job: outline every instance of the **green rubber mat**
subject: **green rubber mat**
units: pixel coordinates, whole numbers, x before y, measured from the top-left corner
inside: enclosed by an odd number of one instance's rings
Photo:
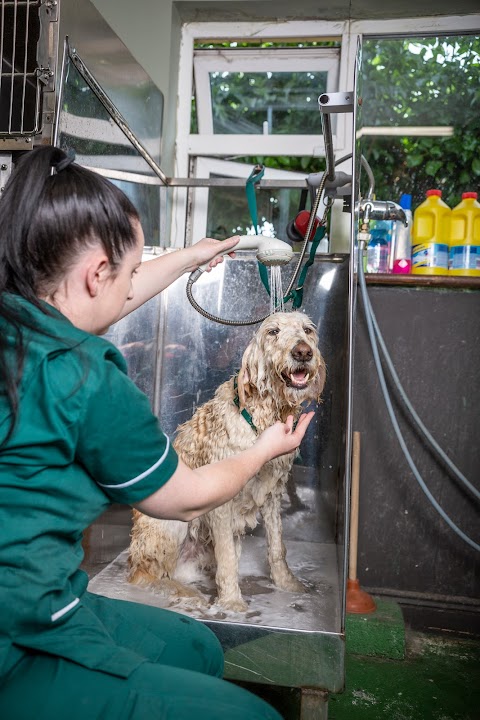
[[[328,705],[328,720],[480,720],[480,642],[471,640],[461,640],[427,635],[407,633],[406,659],[400,660],[371,656],[363,656],[347,653],[346,664],[346,686],[344,694],[330,694]]]

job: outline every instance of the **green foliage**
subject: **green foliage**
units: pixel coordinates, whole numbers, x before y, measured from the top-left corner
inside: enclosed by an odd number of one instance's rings
[[[438,38],[378,39],[364,41],[363,49],[362,126],[452,126],[454,131],[452,137],[388,137],[362,136],[361,151],[371,166],[375,179],[375,193],[378,198],[396,200],[405,192],[412,194],[414,208],[424,200],[426,190],[430,188],[442,189],[444,201],[452,208],[460,201],[462,192],[476,190],[479,184],[480,168],[480,85],[478,81],[480,65],[480,38],[475,36]]]
[[[263,134],[263,123],[268,122],[269,134],[315,134],[321,132],[321,123],[317,103],[318,95],[326,91],[327,72],[272,72],[263,70],[258,72],[215,72],[210,75],[214,132],[229,134]]]

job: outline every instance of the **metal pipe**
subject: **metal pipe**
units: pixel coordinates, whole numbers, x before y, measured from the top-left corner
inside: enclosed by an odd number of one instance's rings
[[[68,38],[66,38],[66,47],[68,52],[68,56],[71,60],[82,77],[89,86],[116,124],[155,173],[162,181],[164,185],[168,185],[168,178],[160,167],[130,129],[126,121],[95,79],[74,49],[69,46]]]
[[[326,113],[320,113],[325,147],[326,167],[326,177],[327,181],[333,181],[335,176],[335,163],[333,146],[332,131],[331,127],[330,114]]]

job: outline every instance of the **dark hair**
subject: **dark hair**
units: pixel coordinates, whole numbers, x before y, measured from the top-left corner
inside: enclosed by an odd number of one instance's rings
[[[137,210],[125,194],[107,179],[74,163],[66,153],[54,146],[43,146],[28,152],[21,156],[10,176],[0,201],[0,317],[13,327],[16,335],[16,372],[11,371],[11,361],[7,361],[7,341],[0,332],[0,376],[1,390],[6,394],[14,417],[7,438],[13,430],[18,409],[17,388],[21,378],[25,352],[20,327],[25,321],[6,300],[6,293],[18,294],[47,313],[39,298],[53,294],[61,280],[84,248],[97,244],[102,245],[113,269],[119,264],[126,251],[134,247],[137,240],[133,223],[139,219]]]

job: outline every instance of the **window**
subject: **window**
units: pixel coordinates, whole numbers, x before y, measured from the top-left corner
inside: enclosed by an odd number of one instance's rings
[[[426,189],[437,188],[443,190],[443,198],[451,208],[460,201],[462,192],[477,189],[480,181],[480,100],[478,80],[480,65],[480,35],[450,34],[436,37],[414,36],[406,38],[364,38],[363,45],[363,125],[360,131],[362,151],[373,169],[377,197],[398,200],[402,193],[411,193],[414,207],[424,201]]]
[[[257,26],[251,23],[236,23],[233,37],[231,25],[200,23],[184,26],[179,77],[178,133],[175,176],[192,178],[227,177],[240,179],[238,187],[178,189],[174,205],[178,208],[175,245],[194,242],[207,232],[221,236],[252,229],[246,199],[245,182],[256,163],[266,165],[265,179],[282,181],[283,187],[258,193],[259,224],[269,233],[284,238],[287,224],[297,213],[308,173],[322,173],[325,167],[325,152],[318,101],[319,94],[353,87],[354,52],[346,40],[346,23],[279,23]],[[352,151],[351,117],[339,115],[332,119],[333,144],[338,158]],[[192,105],[188,100],[187,88],[192,88]],[[189,228],[181,221],[189,217]],[[289,180],[292,187],[284,187]]]
[[[194,59],[196,104],[199,133],[230,134],[282,134],[317,135],[321,130],[317,101],[320,93],[337,91],[340,48],[315,47],[311,48],[243,48],[196,50]]]

